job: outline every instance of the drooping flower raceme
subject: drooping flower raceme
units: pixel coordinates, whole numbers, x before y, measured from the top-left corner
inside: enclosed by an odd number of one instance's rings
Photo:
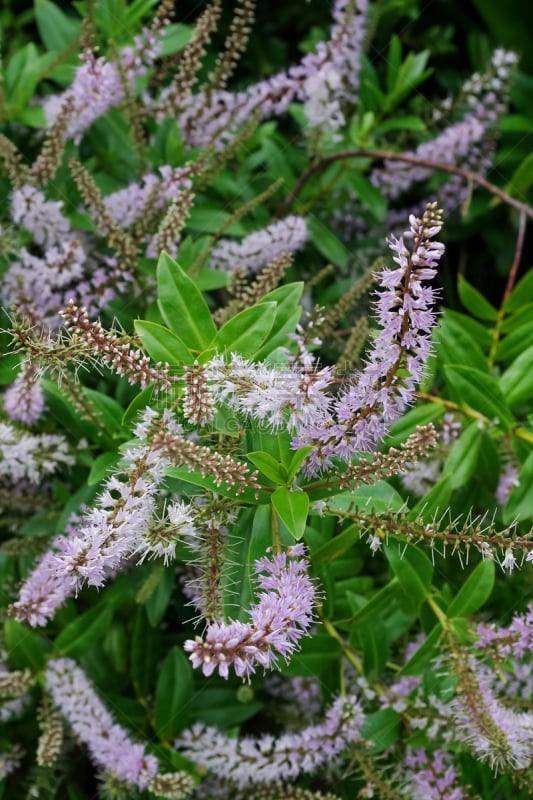
[[[113,475],[108,479],[95,507],[88,511],[80,522],[64,535],[58,536],[22,585],[18,600],[14,605],[15,616],[20,620],[26,619],[33,626],[44,625],[68,597],[77,594],[84,583],[99,587],[132,555],[150,547],[150,542],[142,536],[148,529],[154,513],[156,496],[164,470],[169,462],[151,449],[148,444],[125,452],[125,482]],[[140,439],[145,431],[146,421],[135,429]]]
[[[237,267],[248,273],[254,273],[284,253],[294,252],[304,246],[308,238],[307,226],[304,219],[295,215],[291,215],[282,220],[277,221],[263,229],[250,234],[239,243],[229,239],[222,239],[213,249],[211,256],[211,267],[231,272]]]
[[[334,20],[328,41],[318,43],[316,51],[306,55],[301,62],[280,73],[237,92],[222,90],[208,93],[202,92],[188,96],[178,116],[178,124],[185,142],[190,146],[213,145],[220,148],[229,142],[237,130],[255,114],[265,119],[286,113],[293,101],[303,102],[310,127],[324,126],[335,131],[344,121],[341,102],[356,103],[359,80],[360,56],[363,42],[367,0],[335,0],[333,11]],[[161,105],[168,112],[165,100],[167,92],[163,91]]]
[[[361,728],[364,718],[360,703],[354,696],[338,697],[327,712],[321,723],[307,726],[296,732],[284,734],[277,738],[267,734],[257,738],[235,738],[227,736],[215,728],[196,725],[181,734],[175,745],[185,756],[232,786],[242,789],[256,785],[296,779],[300,774],[311,774],[326,764],[330,767],[334,766],[351,744],[361,740]]]
[[[45,477],[54,474],[61,464],[70,465],[74,463],[74,458],[68,451],[67,442],[63,436],[52,434],[31,434],[20,431],[8,424],[0,422],[0,477],[12,483],[26,480],[30,483],[36,485]]]
[[[45,673],[46,687],[51,696],[55,706],[68,722],[77,738],[88,748],[91,757],[100,768],[131,785],[143,790],[152,787],[160,768],[156,757],[147,753],[143,744],[134,742],[123,727],[117,724],[98,696],[83,671],[70,658],[60,658],[49,662]],[[176,797],[185,796],[192,788],[193,782],[186,773],[174,773],[172,777],[181,779],[181,792],[170,796]]]
[[[297,648],[297,643],[312,623],[314,605],[316,601],[316,588],[307,573],[307,564],[302,558],[306,549],[301,545],[294,545],[285,552],[258,560],[254,566],[260,590],[257,601],[250,610],[251,622],[214,622],[209,625],[203,638],[199,637],[185,642],[185,649],[189,652],[194,667],[200,667],[207,677],[217,670],[226,679],[232,666],[237,676],[249,678],[257,665],[267,669],[276,667],[279,655],[287,659]]]

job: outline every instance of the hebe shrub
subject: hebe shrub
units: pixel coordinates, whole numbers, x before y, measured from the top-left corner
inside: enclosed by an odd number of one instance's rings
[[[0,773],[5,798],[227,798],[317,800],[352,798],[528,798],[533,752],[531,697],[532,612],[524,603],[532,556],[531,272],[518,280],[530,207],[521,195],[530,187],[527,158],[503,188],[489,180],[502,124],[507,107],[518,56],[496,48],[480,72],[458,76],[456,94],[419,99],[432,70],[429,50],[405,53],[399,37],[391,38],[385,71],[371,55],[379,18],[365,0],[335,0],[329,34],[309,37],[300,60],[256,81],[238,66],[254,22],[254,0],[236,0],[232,21],[221,21],[222,0],[205,3],[193,25],[174,22],[172,2],[78,3],[66,11],[46,0],[36,0],[34,11],[40,42],[21,45],[23,22],[4,64],[0,150],[6,206],[1,232],[3,330],[0,504],[4,512],[0,553],[3,605]],[[463,309],[440,307],[439,281],[448,229],[468,244],[463,230],[490,217],[499,202],[514,247],[499,308],[460,273],[457,290]]]

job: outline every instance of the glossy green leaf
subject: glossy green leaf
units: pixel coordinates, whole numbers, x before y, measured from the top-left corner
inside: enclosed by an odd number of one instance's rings
[[[158,735],[161,739],[167,740],[178,734],[188,724],[191,699],[193,692],[193,672],[191,664],[181,647],[175,646],[168,653],[161,666],[156,686],[155,697],[155,728]]]
[[[256,451],[247,454],[247,458],[268,478],[274,482],[282,484],[287,482],[287,474],[285,469],[281,463],[268,453],[261,451]]]
[[[414,520],[420,517],[427,522],[432,522],[435,517],[441,515],[448,508],[452,492],[452,483],[450,475],[446,475],[425,494],[413,507],[409,513],[409,517]]]
[[[79,616],[66,626],[55,640],[55,647],[63,656],[79,656],[91,649],[103,636],[107,630],[112,617],[112,606],[99,604]]]
[[[520,307],[533,300],[533,270],[530,269],[518,282],[514,287],[504,306],[506,313],[510,313],[519,309]],[[529,120],[529,124],[531,127],[531,120]]]
[[[436,624],[421,645],[402,668],[399,675],[420,675],[430,668],[431,664],[438,654],[437,646],[442,633],[442,625]]]
[[[451,618],[464,617],[469,615],[481,608],[491,595],[494,584],[495,574],[495,567],[492,559],[487,559],[480,562],[468,578],[462,585],[459,591],[447,609],[447,616]]]
[[[6,619],[4,623],[5,648],[10,666],[15,669],[23,669],[28,668],[34,671],[42,669],[45,663],[46,657],[52,647],[51,642],[47,639],[31,629],[26,625],[21,624],[12,619]]]
[[[384,222],[387,210],[387,200],[385,194],[371,183],[369,179],[360,172],[354,172],[351,174],[350,183],[364,206],[368,208],[376,222],[380,223]]]
[[[155,362],[166,363],[171,366],[190,365],[194,363],[194,357],[180,338],[168,328],[146,320],[135,320],[134,325],[136,333],[141,341],[143,348]]]
[[[354,624],[361,624],[380,616],[389,608],[395,607],[403,594],[401,586],[397,577],[395,577],[379,590],[360,608],[354,608],[353,619]]]
[[[519,405],[525,401],[533,398],[533,344],[518,356],[501,376],[499,380],[499,385],[509,406],[513,408]]]
[[[445,409],[443,403],[429,403],[426,405],[420,405],[411,409],[398,420],[391,428],[386,440],[387,445],[393,447],[397,447],[408,439],[409,435],[415,432],[417,427],[421,425],[426,425],[431,422],[435,422],[441,419],[445,413]]]
[[[375,681],[379,679],[383,672],[390,654],[386,628],[382,621],[378,619],[374,619],[366,624],[359,623],[357,627],[357,638],[360,646],[363,652],[363,667],[364,673],[368,680]]]
[[[427,597],[431,589],[433,573],[433,566],[430,560],[422,550],[412,545],[399,544],[385,545],[384,551],[388,561],[402,589],[409,601],[411,607],[414,611]]]
[[[529,347],[533,346],[533,326],[529,320],[520,325],[505,336],[499,343],[496,350],[495,357],[497,361],[511,362]]]
[[[239,725],[259,712],[262,707],[262,703],[258,701],[251,691],[251,699],[247,702],[241,702],[239,690],[233,687],[206,686],[202,687],[201,691],[193,695],[191,703],[191,721],[200,722],[205,725],[216,726],[222,729]]]
[[[346,267],[348,260],[348,253],[344,244],[320,221],[315,216],[307,220],[308,229],[311,240],[319,252],[330,262],[342,268]]]
[[[499,424],[506,430],[510,430],[513,424],[513,417],[497,382],[494,378],[470,367],[458,366],[448,366],[444,368],[446,376],[455,393],[457,399],[460,404],[469,407],[485,416],[490,420],[497,419]]]
[[[221,353],[239,353],[246,357],[252,357],[259,349],[271,331],[276,317],[276,304],[272,302],[258,304],[243,310],[227,322],[218,332],[213,342],[213,346]]]
[[[69,46],[81,34],[81,19],[64,13],[58,5],[48,0],[35,0],[35,19],[41,39],[49,51],[60,51]]]
[[[260,491],[257,498],[254,488],[247,488],[238,494],[238,487],[228,488],[225,482],[221,484],[215,482],[213,478],[209,476],[204,477],[197,471],[192,471],[186,466],[179,467],[168,467],[165,474],[184,483],[204,488],[216,494],[235,499],[238,499],[239,502],[256,504],[257,502],[264,503],[270,502],[270,493]]]
[[[298,472],[301,466],[307,457],[313,450],[313,446],[305,446],[295,451],[293,455],[289,465],[288,470],[287,480],[291,482]]]
[[[512,488],[510,495],[504,509],[504,518],[507,524],[516,519],[523,520],[533,518],[533,452],[528,455],[520,470],[518,478],[519,484]]]
[[[322,562],[334,561],[343,555],[354,546],[355,543],[360,540],[360,528],[356,525],[351,525],[343,532],[335,536],[329,541],[321,547],[312,553],[312,560],[314,564],[318,564]]]
[[[135,616],[131,635],[130,658],[130,670],[132,679],[141,696],[145,696],[153,686],[160,654],[160,633],[150,625],[144,607],[139,607]]]
[[[528,153],[515,170],[510,180],[504,190],[509,194],[520,197],[533,185],[533,153]]]
[[[190,349],[201,351],[208,347],[216,335],[217,331],[205,300],[195,284],[176,262],[171,259],[166,253],[162,253],[157,264],[158,305],[165,322],[169,327],[183,342]]]
[[[366,716],[361,729],[361,735],[370,746],[367,751],[369,755],[377,755],[385,751],[395,744],[398,739],[400,732],[400,726],[401,718],[399,714],[391,708],[386,708],[381,710],[371,713]]]
[[[443,466],[442,476],[450,476],[451,487],[454,489],[464,485],[471,477],[476,467],[480,447],[483,433],[475,422],[469,425],[461,434],[459,438],[454,443]]]
[[[272,505],[290,532],[296,540],[301,539],[304,533],[309,509],[309,499],[307,494],[302,491],[291,491],[286,486],[281,486],[276,489],[272,495]]]
[[[404,506],[404,500],[396,491],[392,486],[385,481],[378,481],[374,484],[370,485],[362,485],[349,492],[344,492],[334,495],[327,500],[327,506],[333,510],[339,510],[344,511],[357,509],[375,513],[398,510]]]
[[[175,23],[170,25],[165,26],[163,30],[163,36],[159,54],[162,57],[170,56],[182,49],[188,44],[192,37],[193,33],[193,29],[189,26],[179,23]]]
[[[275,302],[277,306],[275,319],[267,340],[255,354],[255,359],[259,361],[264,359],[277,348],[287,343],[287,335],[294,332],[301,316],[302,310],[299,303],[304,287],[303,282],[297,282],[278,287],[263,297],[261,302]]]
[[[159,578],[154,590],[146,601],[145,606],[148,619],[150,623],[154,628],[158,626],[163,618],[171,598],[175,582],[176,574],[174,569],[164,567],[159,565],[161,568],[159,572]]]
[[[463,305],[471,314],[479,319],[490,321],[495,321],[499,315],[497,309],[492,306],[478,290],[474,287],[460,274],[458,277],[458,294]]]
[[[483,372],[488,372],[487,360],[477,342],[465,328],[461,322],[444,311],[441,319],[440,328],[437,332],[438,348],[438,357],[441,364],[457,364],[471,366]]]
[[[87,480],[87,484],[91,486],[98,483],[108,474],[109,470],[116,466],[120,459],[120,454],[115,451],[108,451],[110,452],[105,452],[96,457],[91,467]]]

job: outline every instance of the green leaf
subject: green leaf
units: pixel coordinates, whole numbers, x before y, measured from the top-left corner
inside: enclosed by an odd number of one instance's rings
[[[395,744],[399,735],[401,718],[399,714],[391,708],[386,708],[367,715],[364,720],[361,730],[361,736],[370,744],[370,748],[366,752],[370,755],[377,755],[382,753]]]
[[[513,289],[504,306],[505,313],[510,313],[519,309],[520,307],[533,300],[533,270],[530,269],[520,280]],[[529,121],[529,125],[531,126],[531,121]]]
[[[442,473],[443,477],[450,475],[451,488],[455,489],[466,484],[471,477],[476,467],[480,447],[483,433],[476,423],[471,423],[461,434],[457,441],[453,445],[445,462]]]
[[[180,338],[168,328],[155,323],[144,320],[135,320],[134,325],[136,333],[140,339],[144,349],[155,362],[167,363],[171,366],[192,365],[194,361],[194,357]]]
[[[166,568],[159,564],[160,569],[159,574],[159,579],[154,590],[146,602],[145,606],[148,619],[153,628],[157,627],[163,618],[171,598],[176,576],[174,569]]]
[[[499,380],[499,385],[505,397],[508,404],[511,408],[516,407],[533,396],[533,345],[532,345],[519,355],[502,375]]]
[[[515,196],[522,196],[533,184],[533,153],[529,153],[521,162],[516,169],[504,190],[509,194]]]
[[[200,722],[205,725],[214,726],[225,729],[241,724],[255,715],[261,710],[263,704],[254,699],[245,703],[240,700],[238,689],[212,686],[206,685],[192,697],[191,702],[191,721]]]
[[[108,629],[112,616],[112,606],[99,604],[77,617],[64,628],[55,640],[55,647],[63,656],[81,656],[100,640]]]
[[[533,515],[533,451],[527,457],[519,473],[519,485],[514,487],[511,491],[509,498],[504,508],[504,519],[507,524],[516,519],[521,520],[530,519]]]
[[[87,480],[87,484],[90,486],[97,484],[106,476],[110,469],[117,465],[120,459],[120,454],[115,451],[108,451],[110,452],[105,452],[96,457],[91,467]]]
[[[216,335],[217,331],[206,303],[201,293],[193,282],[186,274],[177,263],[172,260],[166,253],[162,253],[157,264],[158,305],[165,322],[170,328],[188,348],[201,351],[208,347]]]
[[[381,620],[375,619],[362,626],[361,622],[357,626],[357,638],[363,651],[363,668],[365,676],[370,680],[374,681],[378,680],[384,670],[385,666],[390,654],[386,627]]]
[[[376,592],[366,604],[355,610],[352,618],[354,625],[362,624],[382,616],[385,611],[390,608],[396,607],[403,594],[398,578],[395,577],[386,584],[383,588]]]
[[[415,652],[397,675],[418,675],[423,673],[429,669],[432,662],[438,654],[437,647],[440,638],[442,634],[442,626],[437,623],[433,628],[419,648]]]
[[[440,420],[444,413],[444,405],[440,403],[429,403],[426,405],[420,405],[410,410],[399,419],[391,428],[386,440],[387,446],[396,447],[405,442],[410,435],[415,432],[418,426],[423,425]]]
[[[305,531],[306,524],[309,507],[309,499],[307,494],[302,491],[291,491],[286,486],[281,486],[276,489],[272,495],[272,505],[290,532],[296,540],[301,539]]]
[[[520,325],[505,336],[499,343],[496,350],[495,357],[498,362],[509,362],[515,359],[527,348],[533,346],[533,327],[529,321]],[[533,269],[530,273],[533,274]]]
[[[148,622],[145,610],[141,606],[138,610],[134,620],[131,638],[130,663],[130,670],[132,679],[141,696],[145,696],[153,686],[154,679],[159,658],[160,644],[159,633]]]
[[[311,554],[312,562],[315,564],[331,561],[335,561],[351,549],[356,542],[360,540],[360,529],[358,525],[352,524],[345,531],[335,536],[329,541]]]
[[[180,467],[170,467],[164,472],[167,476],[174,478],[183,483],[204,488],[213,493],[237,500],[241,503],[250,503],[255,505],[257,502],[264,503],[270,502],[270,495],[266,492],[259,492],[259,497],[256,499],[255,490],[251,488],[247,488],[239,494],[236,486],[228,489],[225,482],[218,484],[210,477],[204,477],[197,471],[192,471],[186,466]]]
[[[256,451],[247,454],[247,458],[269,479],[278,484],[283,484],[287,482],[287,474],[285,469],[281,463],[268,453],[261,451]]]
[[[5,646],[10,666],[15,669],[22,669],[29,668],[36,672],[44,667],[46,656],[52,648],[51,642],[25,625],[19,623],[12,619],[6,619],[4,623]]]
[[[481,293],[466,280],[463,276],[459,274],[458,279],[458,293],[463,306],[474,316],[480,319],[488,321],[495,321],[498,317],[498,312],[485,298]]]
[[[311,240],[319,252],[330,262],[342,268],[346,267],[348,260],[348,253],[343,243],[321,222],[316,218],[313,217],[307,220],[308,229]]]
[[[285,344],[287,340],[287,334],[295,331],[296,326],[300,319],[302,310],[298,304],[303,292],[304,286],[303,282],[296,282],[279,287],[270,292],[262,298],[262,303],[269,302],[276,302],[277,306],[275,319],[267,341],[255,355],[256,361],[264,360],[276,348]]]
[[[290,483],[298,472],[302,464],[306,458],[313,450],[313,446],[305,446],[298,449],[294,454],[290,462],[288,469],[287,479]]]
[[[351,176],[351,183],[362,203],[368,208],[376,222],[380,223],[384,222],[387,211],[387,201],[386,197],[381,190],[374,186],[369,179],[359,172],[354,172]]]
[[[181,647],[175,646],[169,651],[160,669],[155,692],[155,728],[158,735],[161,739],[167,740],[177,735],[181,730],[187,726],[189,720],[191,697],[193,693],[193,672],[192,667]]]
[[[446,366],[444,370],[448,380],[453,389],[460,404],[467,406],[480,413],[490,420],[498,420],[500,425],[509,432],[513,425],[513,416],[506,403],[497,381],[492,377],[470,367],[462,366]]]
[[[455,597],[447,609],[446,613],[449,618],[465,617],[481,608],[491,595],[494,583],[495,573],[495,567],[492,559],[486,559],[479,563],[468,578],[463,584]]]
[[[57,4],[46,0],[35,0],[34,6],[35,10],[35,19],[41,40],[49,51],[60,51],[69,46],[81,34],[81,20],[66,14],[61,10]]]
[[[372,485],[363,485],[356,488],[350,492],[345,492],[337,494],[328,499],[327,504],[332,510],[338,510],[345,511],[354,509],[363,509],[369,513],[380,513],[388,511],[398,511],[404,504],[404,500],[386,481],[379,481]]]
[[[439,342],[438,351],[438,356],[441,363],[455,364],[471,366],[483,372],[488,372],[487,360],[478,344],[468,331],[464,327],[461,321],[449,315],[446,309],[442,315],[440,328],[436,331],[436,336]]]
[[[412,545],[391,544],[384,547],[385,554],[394,573],[398,580],[403,591],[408,599],[412,610],[416,610],[429,594],[431,588],[433,573],[433,564],[422,550]]]
[[[428,523],[432,521],[437,516],[441,514],[448,508],[452,491],[452,487],[451,476],[445,476],[426,493],[415,505],[409,513],[409,518],[414,520],[420,517]]]
[[[7,97],[7,103],[10,116],[14,117],[18,112],[22,111],[30,100],[40,77],[41,69],[41,60],[35,45],[31,42],[16,51],[9,61],[5,73],[5,86]]]
[[[192,37],[193,29],[189,26],[177,23],[169,25],[164,28],[164,33],[162,43],[160,49],[160,56],[164,57],[172,55],[182,49],[188,44]]]
[[[252,357],[265,341],[273,327],[276,315],[276,304],[272,302],[258,304],[243,310],[227,322],[223,326],[218,332],[213,342],[218,352],[229,353],[239,353],[246,357]]]

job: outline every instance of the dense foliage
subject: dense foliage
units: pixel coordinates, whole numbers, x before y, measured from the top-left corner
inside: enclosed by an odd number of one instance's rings
[[[179,22],[171,0],[98,0],[61,5],[39,0],[1,13],[5,33],[0,98],[1,285],[0,563],[3,634],[0,643],[0,798],[247,798],[251,800],[341,800],[349,798],[528,798],[533,775],[532,610],[528,605],[533,554],[533,277],[525,258],[533,176],[530,57],[513,11],[491,2],[437,4],[427,12],[417,0],[342,0],[256,7],[253,0],[184,5]]]

